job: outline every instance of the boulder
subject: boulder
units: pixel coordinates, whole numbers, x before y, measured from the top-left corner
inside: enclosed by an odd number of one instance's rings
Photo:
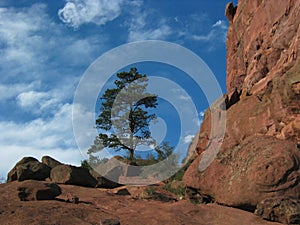
[[[25,157],[19,161],[8,174],[7,178],[7,182],[15,181],[16,180],[21,181],[33,179],[31,180],[44,180],[50,176],[50,168],[46,165],[42,163],[41,163],[36,159],[32,157]]]
[[[300,198],[300,186],[299,182],[300,176],[300,153],[294,142],[285,140],[280,140],[274,137],[268,136],[254,136],[246,139],[238,145],[230,149],[226,149],[222,148],[216,158],[208,168],[204,172],[199,172],[199,162],[202,157],[198,157],[191,165],[186,172],[183,179],[186,185],[190,188],[196,189],[200,195],[208,196],[218,203],[251,211],[255,210],[257,204],[267,198],[282,197],[289,197]]]
[[[59,165],[63,165],[62,163],[56,160],[49,156],[43,156],[42,159],[42,163],[43,163],[52,169],[53,168]]]
[[[61,189],[57,184],[53,183],[43,182],[44,181],[27,180],[29,181],[24,181],[19,185],[17,189],[18,192],[18,196],[21,201],[25,201],[44,200],[51,200],[55,199],[55,197],[61,194]]]
[[[94,170],[90,171],[91,175],[95,178],[97,182],[96,187],[99,188],[106,188],[110,189],[115,188],[120,186],[121,185],[117,183],[106,178],[102,176]]]
[[[94,171],[98,173],[101,177],[105,177],[107,179],[103,179],[104,184],[107,180],[108,180],[118,184],[120,176],[122,176],[124,173],[127,164],[123,162],[124,160],[120,157],[113,157],[106,162],[104,163],[100,163],[100,164],[93,167]]]
[[[95,187],[97,183],[96,179],[91,175],[87,169],[80,167],[73,166],[69,165],[58,165],[51,170],[50,177],[51,181],[62,184],[68,184],[81,186],[90,187]]]
[[[284,197],[277,197],[279,198],[274,198],[266,199],[259,203],[255,212],[255,214],[267,220],[275,222],[280,222],[286,224],[300,224],[300,200]]]

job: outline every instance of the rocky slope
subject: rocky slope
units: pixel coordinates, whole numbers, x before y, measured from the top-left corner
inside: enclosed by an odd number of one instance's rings
[[[0,185],[0,224],[46,224],[87,224],[114,225],[127,224],[132,225],[149,224],[200,224],[224,224],[237,225],[242,223],[267,225],[269,223],[250,213],[235,209],[214,204],[202,205],[194,204],[201,202],[196,197],[194,202],[184,198],[184,191],[185,187],[181,181],[175,180],[169,183],[169,189],[164,182],[150,186],[121,186],[102,177],[94,171],[90,171],[84,168],[64,164],[48,156],[43,156],[41,162],[32,157],[24,157],[8,172],[7,183]],[[120,167],[109,167],[110,172],[120,171]],[[178,195],[178,189],[183,191]],[[177,190],[177,194],[170,190]]]
[[[238,225],[242,224],[253,225],[275,225],[278,223],[269,223],[250,213],[240,210],[217,205],[216,204],[200,205],[193,204],[185,200],[165,202],[158,200],[153,200],[142,197],[138,197],[141,188],[135,187],[128,187],[129,193],[125,194],[120,191],[96,188],[89,188],[70,185],[59,185],[62,193],[53,200],[47,200],[39,201],[29,198],[28,201],[19,201],[17,189],[21,186],[28,186],[33,181],[24,181],[22,182],[14,181],[9,183],[0,185],[0,224],[7,225],[17,225],[32,224],[37,225],[41,224],[45,225],[56,224],[75,224],[82,225],[86,224],[103,225],[115,225],[119,224],[124,225],[159,225],[163,224],[170,225],[205,225],[209,224],[220,225]],[[38,188],[43,185],[44,181],[35,181],[33,185]],[[38,185],[35,183],[42,183]]]
[[[217,107],[209,109],[206,113],[199,134],[199,140],[196,148],[197,158],[189,168],[184,177],[187,186],[197,190],[200,195],[207,196],[215,202],[248,210],[253,212],[259,204],[260,209],[255,212],[269,220],[300,224],[300,208],[298,202],[300,195],[300,170],[299,166],[300,154],[299,144],[300,140],[300,0],[278,0],[274,1],[258,0],[239,0],[237,8],[232,3],[227,5],[226,14],[230,24],[227,37],[227,95],[223,97],[226,107]],[[213,143],[220,143],[220,152],[210,166],[203,172],[199,172],[199,163],[204,156],[212,154],[217,146]],[[226,114],[226,127],[224,139],[220,140],[221,135],[211,134],[222,124],[216,119],[221,112]],[[280,201],[287,197],[288,201]],[[212,126],[213,119],[216,126]]]

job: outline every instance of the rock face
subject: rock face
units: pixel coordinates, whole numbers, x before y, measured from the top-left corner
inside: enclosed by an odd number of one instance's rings
[[[62,165],[62,163],[56,160],[49,156],[43,156],[42,159],[42,163],[46,165],[52,169],[57,166],[60,165]]]
[[[287,0],[273,1],[251,0],[239,0],[236,12],[234,4],[227,4],[226,13],[230,23],[227,38],[227,90],[228,94],[222,97],[226,107],[212,107],[206,112],[198,135],[199,139],[195,150],[198,156],[184,175],[184,181],[188,188],[201,196],[216,202],[252,211],[266,199],[283,198],[299,198],[300,189],[299,178],[300,172],[299,168],[300,154],[298,147],[300,143],[300,27],[300,1]],[[209,167],[203,171],[199,165],[207,155],[213,155],[217,147],[220,151]],[[226,128],[223,134],[217,132],[223,123],[217,119],[221,113],[226,113]],[[284,214],[278,217],[278,221],[285,222],[289,215]]]
[[[56,183],[63,184],[69,184],[81,186],[91,187],[95,187],[97,183],[96,179],[91,175],[87,169],[79,167],[68,165],[59,165],[54,168],[51,171],[50,177],[51,181]]]
[[[50,173],[50,168],[46,165],[42,163],[41,163],[36,159],[32,157],[25,157],[17,163],[12,170],[8,173],[7,180],[9,182],[16,180],[21,181],[32,179],[33,180],[44,180],[49,177]]]
[[[227,39],[227,91],[230,96],[236,89],[245,93],[254,94],[266,89],[268,82],[272,80],[275,76],[280,76],[286,72],[298,62],[300,53],[299,44],[300,31],[299,27],[300,19],[300,15],[299,10],[300,2],[292,0],[267,1],[257,0],[239,0],[238,6],[229,28]],[[229,9],[233,9],[232,5]]]
[[[17,189],[18,191],[18,196],[21,201],[25,201],[44,200],[51,200],[55,199],[55,197],[61,194],[61,189],[58,185],[54,183],[43,182],[41,181],[29,180],[21,183]]]

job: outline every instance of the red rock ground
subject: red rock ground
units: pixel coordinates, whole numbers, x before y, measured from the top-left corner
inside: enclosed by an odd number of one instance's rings
[[[274,225],[278,224],[265,221],[251,213],[228,207],[213,204],[203,205],[195,205],[185,200],[181,200],[177,202],[164,202],[152,200],[134,199],[130,196],[119,196],[112,193],[112,190],[103,189],[87,188],[69,185],[60,185],[62,189],[62,193],[56,200],[46,201],[20,201],[17,196],[17,188],[21,182],[13,182],[0,185],[0,224],[5,225],[44,224],[42,225],[59,224],[100,224],[101,219],[116,218],[121,222],[121,225],[160,225],[164,224],[181,225],[189,225],[193,224],[198,225],[244,225]],[[79,196],[79,204],[68,203],[64,201],[68,194]]]

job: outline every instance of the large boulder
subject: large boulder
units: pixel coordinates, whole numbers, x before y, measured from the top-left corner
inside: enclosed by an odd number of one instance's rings
[[[81,186],[90,187],[95,187],[97,183],[96,179],[91,175],[87,169],[80,167],[73,166],[69,165],[58,165],[51,170],[50,178],[52,182],[58,183],[61,184],[68,184]]]
[[[55,199],[55,197],[61,194],[61,189],[57,184],[53,183],[43,182],[44,181],[27,180],[29,181],[24,181],[19,185],[17,189],[18,191],[18,196],[21,201],[25,201],[44,200],[51,200]]]
[[[8,174],[7,178],[7,182],[15,181],[16,180],[21,181],[33,179],[31,180],[44,180],[50,176],[50,168],[46,165],[42,163],[41,163],[36,159],[32,157],[25,157],[19,161]]]
[[[53,168],[59,165],[63,165],[64,164],[56,160],[49,156],[43,156],[42,159],[42,163],[46,165],[52,169]]]
[[[205,171],[199,173],[199,162],[201,157],[197,158],[188,169],[184,176],[183,180],[188,187],[195,189],[203,196],[210,196],[216,202],[222,204],[241,208],[246,210],[255,211],[256,205],[265,199],[269,198],[289,196],[296,198],[300,198],[300,170],[299,166],[300,157],[300,153],[294,142],[284,140],[280,140],[274,137],[266,136],[255,136],[247,138],[238,145],[230,149],[221,149],[217,157]]]

